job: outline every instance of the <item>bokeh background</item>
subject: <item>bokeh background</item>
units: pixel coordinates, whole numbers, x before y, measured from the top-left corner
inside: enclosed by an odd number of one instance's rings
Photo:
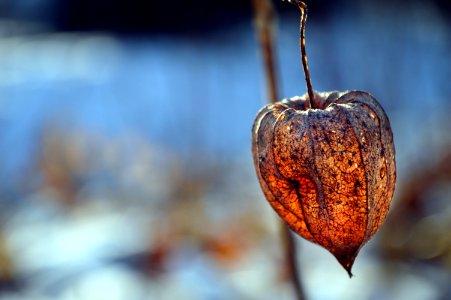
[[[40,0],[0,0],[0,299],[169,299],[295,299],[284,261],[280,222],[264,199],[254,173],[250,150],[250,130],[255,114],[266,101],[265,74],[253,24],[251,1]],[[451,14],[450,1],[340,1],[308,0],[307,50],[314,89],[322,91],[357,89],[371,92],[382,104],[390,118],[395,138],[398,182],[390,214],[380,231],[362,250],[355,263],[351,280],[329,252],[297,237],[298,258],[307,299],[379,299],[440,300],[451,299]],[[274,1],[277,12],[276,57],[280,97],[305,94],[298,44],[298,9],[280,1]]]

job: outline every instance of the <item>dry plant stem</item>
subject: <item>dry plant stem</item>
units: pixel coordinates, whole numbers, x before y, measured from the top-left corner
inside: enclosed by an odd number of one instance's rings
[[[314,95],[308,68],[308,61],[306,52],[305,47],[305,31],[307,16],[307,5],[303,1],[295,0],[288,0],[289,3],[293,4],[298,6],[301,12],[300,29],[300,44],[302,64],[306,82],[308,94],[309,96],[307,100],[308,108],[316,108],[312,106],[314,97]]]
[[[285,244],[285,248],[287,263],[296,294],[296,299],[301,300],[305,300],[306,298],[303,289],[302,285],[296,257],[296,248],[295,239],[293,234],[289,228],[285,223],[282,223],[282,231],[284,239]]]
[[[306,52],[305,47],[305,29],[307,17],[307,8],[306,3],[302,2],[297,3],[297,4],[301,12],[300,31],[300,43],[302,63],[306,81],[307,89],[309,97],[308,101],[308,105],[311,109],[313,103],[314,95],[308,68],[308,61]]]
[[[254,9],[261,51],[264,57],[265,70],[267,81],[269,101],[271,103],[275,103],[278,99],[277,82],[275,69],[274,52],[274,10],[270,0],[253,0]],[[296,259],[296,245],[292,234],[288,226],[282,221],[281,226],[283,237],[287,265],[292,283],[295,290],[296,299],[301,300],[306,300],[303,290]]]
[[[303,289],[301,277],[301,273],[300,273],[297,261],[297,248],[293,234],[290,229],[288,225],[281,221],[280,224],[283,237],[284,249],[286,262],[289,273],[293,286],[295,294],[297,300],[306,300],[305,294]]]
[[[275,61],[274,60],[275,54],[273,38],[274,40],[274,10],[270,0],[253,0],[253,4],[255,13],[255,20],[257,32],[262,54],[264,59],[264,64],[267,86],[267,91],[269,99],[269,102],[274,103],[278,100],[278,90],[277,86]]]

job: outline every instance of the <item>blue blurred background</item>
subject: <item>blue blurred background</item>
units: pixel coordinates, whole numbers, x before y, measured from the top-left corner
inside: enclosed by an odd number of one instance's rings
[[[267,101],[263,63],[253,22],[251,1],[200,1],[2,0],[0,4],[0,299],[294,299],[283,256],[279,221],[261,193],[253,168],[250,147],[250,130],[255,114]],[[362,250],[354,265],[352,280],[327,251],[297,237],[299,262],[307,299],[451,299],[451,16],[450,1],[316,1],[308,1],[307,50],[313,86],[318,91],[358,89],[370,92],[381,102],[391,120],[397,153],[398,183],[390,214],[379,233]],[[299,55],[298,10],[280,1],[273,1],[277,10],[276,59],[281,98],[306,93]]]

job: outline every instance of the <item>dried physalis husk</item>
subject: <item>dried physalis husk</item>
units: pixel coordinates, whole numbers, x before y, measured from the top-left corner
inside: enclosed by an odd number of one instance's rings
[[[351,275],[351,268],[360,249],[376,232],[386,217],[394,191],[396,178],[395,163],[395,152],[392,134],[388,118],[380,105],[372,95],[361,91],[315,93],[310,107],[307,94],[301,97],[295,97],[265,106],[257,115],[252,130],[252,150],[254,163],[260,184],[266,198],[275,210],[291,229],[306,239],[328,249]]]

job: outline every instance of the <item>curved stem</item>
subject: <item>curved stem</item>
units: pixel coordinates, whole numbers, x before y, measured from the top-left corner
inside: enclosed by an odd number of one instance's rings
[[[307,6],[304,2],[297,0],[289,0],[289,2],[298,6],[301,12],[300,31],[300,44],[302,64],[306,82],[308,95],[307,103],[309,108],[313,108],[314,101],[313,103],[314,95],[308,68],[308,61],[306,52],[305,47],[305,31],[307,16]]]
[[[301,11],[301,22],[300,27],[301,35],[300,42],[302,61],[305,77],[309,99],[309,107],[313,107],[313,105],[314,95],[308,68],[308,63],[307,56],[305,48],[305,27],[307,16],[307,8],[305,3],[301,1],[298,5]]]

